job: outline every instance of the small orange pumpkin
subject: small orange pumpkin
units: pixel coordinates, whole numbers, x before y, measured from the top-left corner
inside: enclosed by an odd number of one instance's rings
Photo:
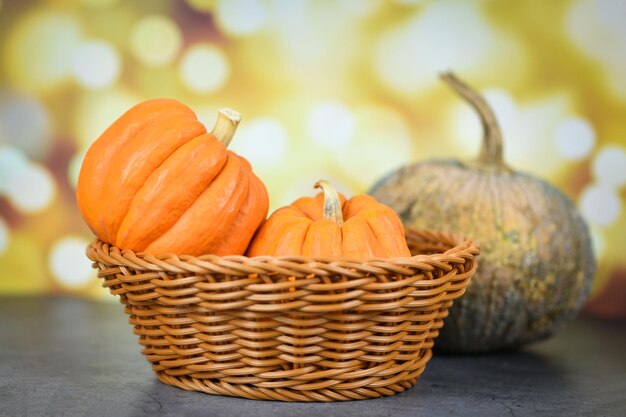
[[[240,119],[238,113],[228,109],[220,110],[214,130],[209,134],[190,108],[173,99],[152,99],[134,106],[112,124],[89,148],[80,171],[77,189],[77,203],[83,217],[90,228],[99,239],[121,248],[158,254],[170,253],[191,255],[214,254],[243,254],[256,230],[266,217],[269,204],[267,190],[245,159],[226,149],[233,136]]]
[[[315,188],[321,188],[323,192],[314,197],[304,197],[297,200],[290,205],[276,210],[259,230],[247,251],[248,256],[267,255],[271,256],[298,255],[310,257],[365,259],[376,258],[411,257],[405,238],[403,225],[394,211],[367,195],[359,195],[347,200],[326,181],[320,181],[315,184]]]

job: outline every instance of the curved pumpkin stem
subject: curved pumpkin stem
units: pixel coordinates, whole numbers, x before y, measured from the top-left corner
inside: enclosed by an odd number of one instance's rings
[[[505,166],[503,159],[503,144],[501,131],[493,112],[491,108],[480,94],[459,79],[451,72],[440,74],[440,78],[448,84],[476,110],[481,120],[483,128],[483,141],[480,155],[478,161],[491,165],[498,166]]]
[[[241,117],[239,113],[229,108],[223,108],[218,111],[218,117],[211,133],[226,147],[228,147],[241,120]]]
[[[336,223],[340,228],[343,224],[343,216],[341,204],[338,194],[334,187],[325,180],[321,180],[315,183],[314,188],[321,188],[324,194],[324,219],[330,220]]]

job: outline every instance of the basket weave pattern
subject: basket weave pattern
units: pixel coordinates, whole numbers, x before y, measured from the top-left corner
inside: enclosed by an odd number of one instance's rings
[[[431,349],[453,300],[461,296],[477,267],[478,247],[469,240],[441,233],[409,230],[406,237],[414,257],[362,261],[314,259],[299,257],[246,257],[242,256],[156,257],[118,249],[100,241],[91,244],[86,251],[111,293],[119,296],[145,354],[161,382],[185,389],[255,399],[294,401],[337,401],[378,397],[404,391],[415,383],[432,354]]]

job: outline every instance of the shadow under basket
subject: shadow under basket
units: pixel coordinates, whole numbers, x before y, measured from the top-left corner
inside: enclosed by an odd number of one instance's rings
[[[254,399],[290,401],[343,401],[392,395],[414,386],[432,355],[433,343],[454,299],[462,296],[477,267],[478,247],[470,239],[424,230],[407,230],[407,241],[414,257],[363,261],[316,259],[302,257],[188,256],[155,256],[119,249],[100,241],[93,242],[86,251],[111,294],[119,296],[146,356],[160,381],[184,389]]]

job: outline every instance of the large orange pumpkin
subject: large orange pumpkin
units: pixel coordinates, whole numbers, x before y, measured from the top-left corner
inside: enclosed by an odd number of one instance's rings
[[[85,221],[99,239],[121,248],[158,254],[170,253],[191,255],[214,254],[220,255],[244,253],[255,231],[268,214],[268,192],[245,159],[226,149],[239,122],[239,114],[229,109],[220,110],[215,127],[210,134],[189,107],[173,99],[152,99],[134,106],[112,124],[89,148],[80,171],[77,190],[77,202]]]
[[[279,209],[273,213],[260,229],[248,248],[247,255],[252,256],[269,255],[273,256],[298,255],[312,257],[361,259],[376,258],[411,257],[405,238],[403,225],[394,211],[367,195],[359,195],[347,200],[325,181],[320,181],[314,186],[324,191],[313,198],[309,197],[300,198],[290,205]]]

